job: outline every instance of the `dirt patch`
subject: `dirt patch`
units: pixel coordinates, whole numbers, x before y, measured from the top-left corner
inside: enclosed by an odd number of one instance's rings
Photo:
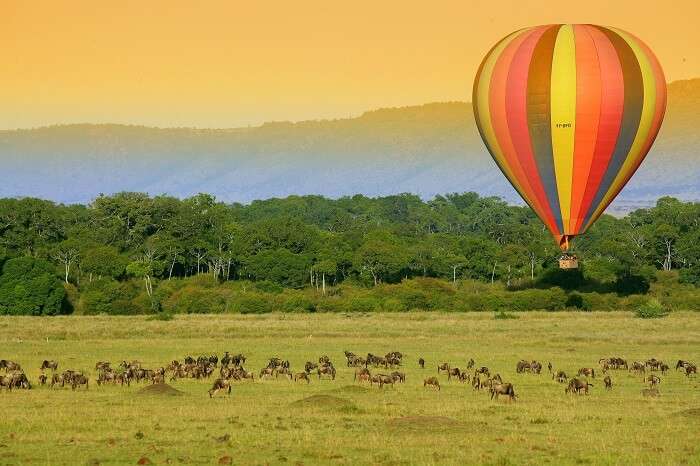
[[[464,428],[464,424],[454,419],[442,416],[409,416],[390,419],[387,424],[391,428],[402,430],[421,431],[430,432],[434,431],[457,430]]]
[[[327,395],[322,395],[314,395],[294,402],[290,404],[291,407],[302,408],[306,409],[310,408],[314,408],[330,410],[335,410],[345,412],[350,412],[358,410],[357,406],[352,402],[343,398]]]
[[[167,384],[163,383],[159,383],[157,384],[153,384],[142,388],[135,393],[138,395],[144,395],[167,396],[179,396],[184,394],[182,391],[178,390]]]

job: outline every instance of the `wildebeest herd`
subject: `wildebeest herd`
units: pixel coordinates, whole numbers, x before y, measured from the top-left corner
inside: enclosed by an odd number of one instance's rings
[[[211,398],[222,390],[231,393],[231,383],[238,381],[255,381],[256,375],[244,367],[247,359],[243,353],[233,354],[226,351],[220,359],[215,353],[197,357],[187,356],[181,360],[173,360],[164,366],[149,370],[136,360],[129,361],[123,360],[114,366],[108,361],[98,361],[94,367],[96,374],[94,380],[98,386],[108,384],[130,386],[132,382],[157,384],[185,379],[214,380],[208,393]],[[653,358],[643,361],[629,361],[620,357],[599,358],[598,367],[581,367],[576,372],[576,376],[570,378],[564,369],[555,369],[551,361],[546,366],[553,381],[565,385],[564,393],[588,395],[597,375],[602,375],[605,390],[612,390],[614,385],[611,375],[614,371],[625,371],[636,376],[641,376],[642,383],[650,387],[641,392],[647,396],[657,396],[662,379],[672,368],[661,360]],[[423,387],[441,391],[439,375],[446,375],[448,382],[454,380],[464,384],[470,384],[474,390],[486,390],[492,399],[498,399],[502,395],[512,402],[517,399],[513,383],[504,382],[500,374],[494,373],[486,366],[477,366],[473,359],[468,359],[463,369],[447,362],[437,363],[437,376],[424,377]],[[407,382],[406,373],[399,370],[404,364],[404,355],[398,351],[392,351],[380,357],[369,352],[365,358],[345,350],[346,366],[355,369],[353,381],[381,389]],[[266,365],[257,373],[258,380],[286,378],[291,381],[309,384],[314,379],[336,380],[338,371],[328,355],[323,355],[315,361],[307,361],[301,371],[293,371],[289,361],[278,357],[271,357]],[[67,369],[60,371],[56,360],[43,360],[39,366],[40,374],[37,379],[38,384],[53,389],[70,386],[72,390],[89,387],[89,376],[83,371]],[[0,368],[5,373],[0,376],[0,387],[8,390],[19,389],[31,389],[32,385],[19,363],[2,358]],[[517,374],[542,375],[543,364],[535,360],[519,360],[514,368]],[[696,363],[679,359],[674,368],[689,378],[697,374]],[[417,359],[419,369],[425,370],[426,362],[422,356]]]

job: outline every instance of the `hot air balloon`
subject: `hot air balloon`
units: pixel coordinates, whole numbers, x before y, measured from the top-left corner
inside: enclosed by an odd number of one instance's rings
[[[595,222],[632,176],[648,152],[660,128],[666,108],[666,84],[661,66],[649,47],[632,34],[615,28],[584,24],[538,26],[517,31],[500,40],[488,53],[481,63],[473,86],[473,106],[477,127],[486,146],[498,166],[519,194],[545,224],[566,255],[573,237],[584,233]]]

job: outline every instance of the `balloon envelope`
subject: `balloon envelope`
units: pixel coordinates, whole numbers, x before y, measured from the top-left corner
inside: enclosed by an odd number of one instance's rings
[[[642,162],[658,133],[666,107],[666,85],[662,69],[651,50],[635,36],[615,28],[577,24],[573,25],[545,25],[517,31],[505,37],[492,48],[482,62],[474,82],[473,103],[477,127],[490,153],[508,180],[542,220],[562,247],[567,250],[570,238],[585,232],[621,190]]]

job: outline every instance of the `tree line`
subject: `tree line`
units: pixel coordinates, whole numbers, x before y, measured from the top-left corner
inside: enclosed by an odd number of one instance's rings
[[[165,283],[195,277],[209,277],[213,283],[265,283],[286,289],[312,288],[323,295],[341,284],[367,288],[425,277],[456,283],[467,279],[514,289],[528,287],[558,273],[557,260],[561,253],[540,220],[526,207],[509,205],[501,199],[469,193],[448,194],[425,201],[411,193],[374,198],[358,195],[331,200],[320,196],[301,196],[255,201],[247,205],[217,201],[213,195],[199,194],[185,199],[128,192],[100,196],[88,205],[64,205],[34,198],[0,199],[0,313],[4,313],[38,289],[35,301],[44,299],[58,276],[69,294],[99,289],[102,294],[125,283],[136,284],[154,309],[159,305],[157,289]],[[700,284],[700,204],[666,197],[659,199],[654,207],[637,210],[621,218],[605,215],[584,235],[575,239],[574,248],[584,264],[578,278],[591,283],[638,287],[654,277],[657,270],[678,271],[681,283]],[[57,309],[60,290],[49,301]]]

